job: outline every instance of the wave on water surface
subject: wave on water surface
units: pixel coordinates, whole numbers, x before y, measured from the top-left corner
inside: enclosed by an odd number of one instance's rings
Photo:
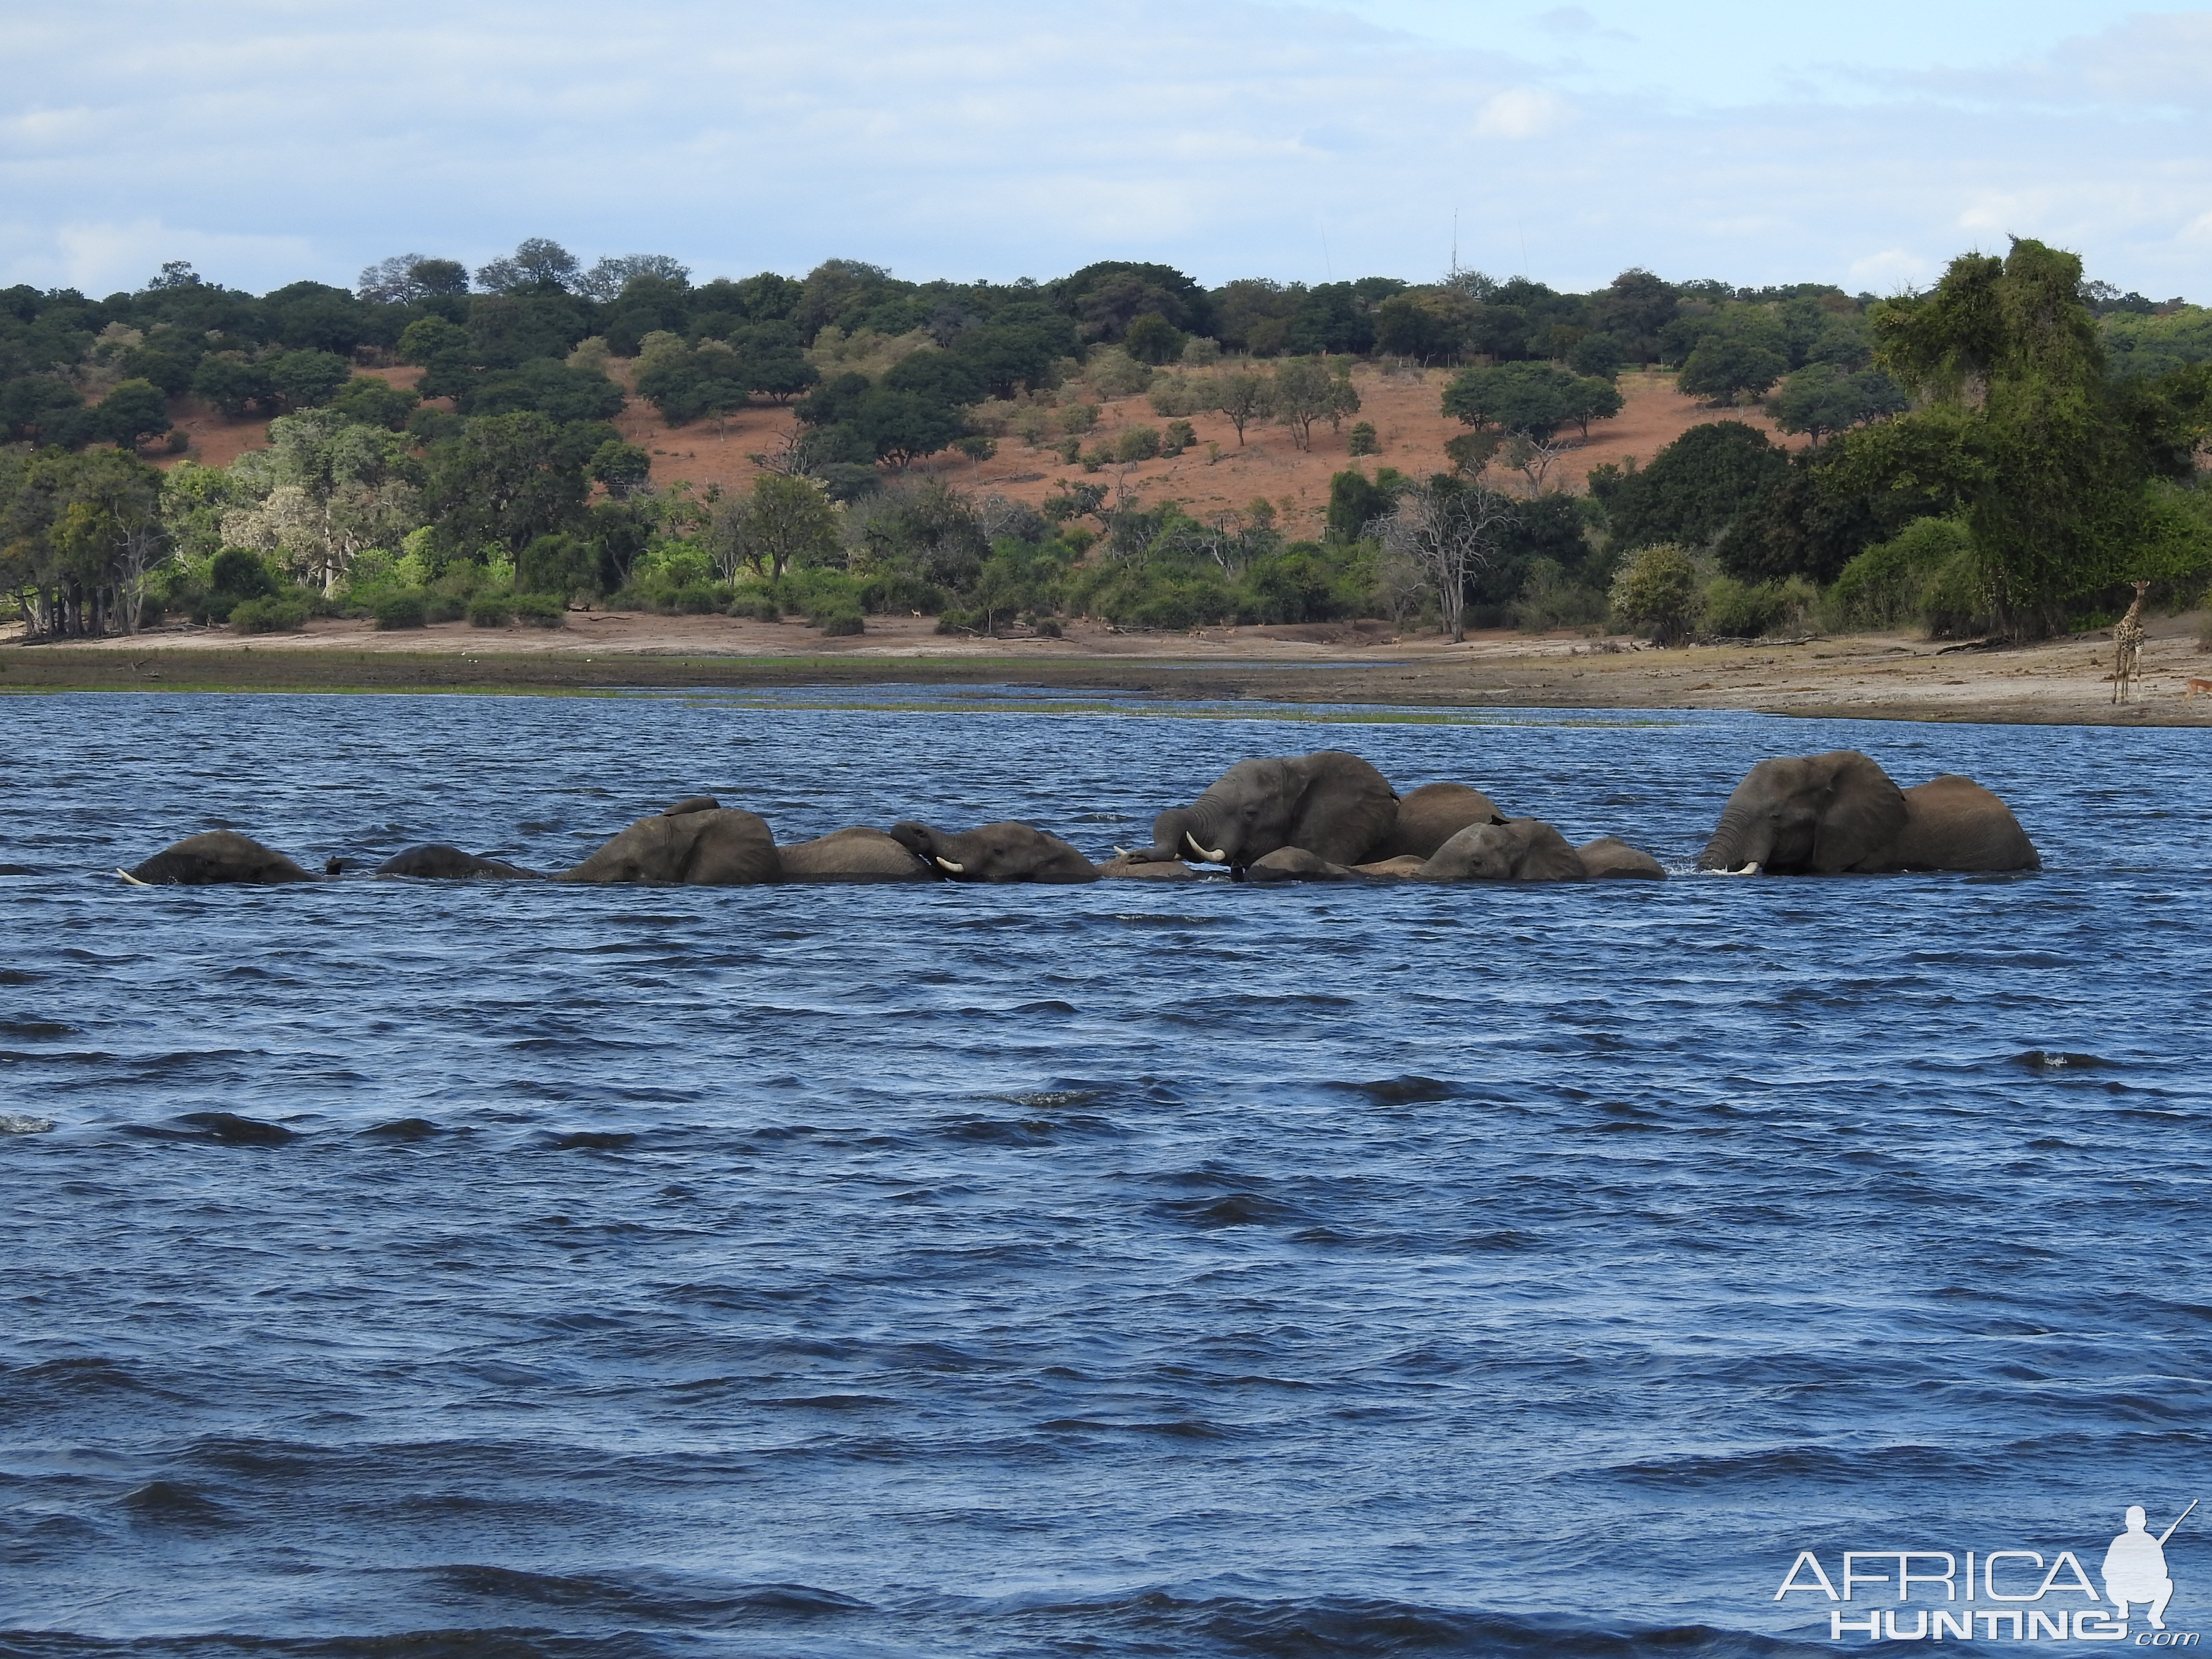
[[[1339,709],[1328,732],[1249,704],[1146,720],[963,688],[957,708],[927,695],[601,699],[102,696],[0,701],[20,769],[1,808],[0,1102],[0,1656],[405,1656],[1764,1654],[1828,1639],[1825,1602],[1774,1595],[1799,1550],[2071,1550],[2094,1566],[2130,1503],[2169,1522],[2194,1493],[2212,1365],[2212,1247],[2186,1222],[2211,1171],[2207,855],[2169,814],[2202,781],[2197,733],[1512,713],[1427,724]],[[1676,881],[1567,889],[861,888],[624,890],[342,883],[298,890],[129,890],[106,872],[193,830],[232,823],[299,859],[377,860],[429,836],[558,868],[633,816],[702,791],[763,809],[787,842],[856,823],[1020,817],[1103,853],[1245,755],[1356,749],[1401,786],[1455,778],[1583,839],[1616,833],[1686,869],[1736,777],[1763,755],[1863,748],[1903,781],[1966,772],[2010,801],[2046,860],[2033,877]],[[2212,1534],[2196,1516],[2167,1544],[2177,1630],[2212,1624]]]

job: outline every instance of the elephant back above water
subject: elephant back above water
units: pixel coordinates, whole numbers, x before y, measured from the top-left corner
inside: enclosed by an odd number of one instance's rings
[[[1909,869],[1990,871],[2039,867],[2039,857],[2010,811],[1998,798],[1967,778],[1948,776],[1904,792],[1872,758],[1857,751],[1833,751],[1813,757],[1770,758],[1754,765],[1730,797],[1698,862],[1704,869],[1779,875],[1888,872]]]
[[[927,881],[933,873],[909,848],[886,831],[866,827],[847,827],[807,842],[778,848],[783,879],[793,882],[847,883]]]
[[[1331,750],[1295,757],[1257,758],[1240,762],[1219,777],[1189,806],[1169,809],[1155,818],[1150,856],[1161,860],[1193,860],[1243,868],[1284,848],[1299,848],[1330,863],[1349,866],[1373,857],[1395,829],[1399,803],[1395,790],[1378,770],[1356,756]]]
[[[1422,867],[1413,879],[1439,883],[1485,881],[1554,882],[1586,880],[1589,873],[1577,849],[1552,825],[1533,818],[1516,818],[1500,823],[1474,824],[1453,836]]]
[[[730,885],[775,883],[781,878],[781,861],[768,825],[755,813],[722,807],[711,797],[697,797],[678,804],[661,814],[639,820],[609,840],[583,861],[555,878],[570,883]]]
[[[945,832],[913,820],[895,824],[890,835],[945,879],[970,883],[1084,883],[1099,879],[1099,870],[1079,849],[1058,837],[1018,821],[1001,821],[963,832]]]
[[[1423,784],[1399,799],[1393,830],[1369,855],[1369,862],[1409,855],[1426,860],[1453,836],[1471,825],[1506,823],[1507,816],[1485,793],[1467,785],[1452,782]]]
[[[424,844],[407,848],[380,865],[373,873],[375,878],[445,880],[545,880],[543,874],[503,860],[470,854],[447,844]]]
[[[1890,871],[1999,872],[2040,868],[2039,854],[2014,814],[2000,798],[1970,778],[1948,774],[1903,791],[1907,813],[1905,825],[1876,860],[1861,864],[1860,869]]]
[[[185,837],[121,873],[130,881],[141,885],[275,884],[320,879],[284,855],[240,833],[221,830]]]

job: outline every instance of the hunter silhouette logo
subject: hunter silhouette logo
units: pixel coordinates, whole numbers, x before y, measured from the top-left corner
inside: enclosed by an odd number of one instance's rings
[[[2043,1552],[2014,1548],[1958,1553],[1936,1550],[1853,1550],[1842,1553],[1839,1574],[1832,1578],[1814,1550],[1800,1551],[1772,1599],[1785,1602],[1792,1594],[1811,1594],[1834,1604],[1890,1601],[1907,1607],[1865,1607],[1863,1618],[1848,1617],[1840,1607],[1828,1607],[1830,1640],[1862,1637],[1869,1640],[2128,1641],[2142,1647],[2194,1647],[2201,1633],[2168,1630],[2165,1616],[2176,1591],[2165,1547],[2197,1504],[2193,1499],[2161,1533],[2150,1533],[2145,1507],[2130,1504],[2124,1512],[2124,1530],[2112,1537],[2101,1559],[2101,1595],[2074,1550],[2062,1550],[2047,1561]],[[2141,1609],[2145,1627],[2131,1631],[2130,1613]]]

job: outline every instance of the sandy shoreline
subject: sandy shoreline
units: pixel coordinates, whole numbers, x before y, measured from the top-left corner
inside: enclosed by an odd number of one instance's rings
[[[2200,617],[2160,618],[2152,625],[2136,701],[2112,703],[2110,634],[2074,636],[2030,647],[1969,649],[1901,635],[1863,635],[1659,651],[1624,641],[1492,633],[1454,647],[1433,636],[1396,638],[1382,624],[1211,629],[1188,635],[1129,634],[1079,623],[1063,640],[981,640],[937,635],[929,618],[872,618],[863,636],[830,640],[798,623],[768,624],[725,618],[580,612],[562,630],[476,629],[463,624],[381,634],[361,622],[321,621],[305,635],[241,638],[226,630],[161,630],[131,638],[68,645],[0,644],[0,691],[130,689],[586,691],[598,690],[1011,683],[1071,690],[1113,690],[1176,698],[1477,708],[1737,709],[1789,715],[1973,722],[2150,726],[2212,726],[2212,696],[2185,696],[2188,679],[2212,677],[2212,656],[2196,647]]]

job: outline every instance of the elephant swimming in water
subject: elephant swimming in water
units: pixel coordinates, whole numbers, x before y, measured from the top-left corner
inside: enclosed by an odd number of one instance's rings
[[[1434,883],[1484,881],[1550,882],[1583,881],[1589,874],[1577,849],[1553,825],[1526,817],[1498,823],[1474,824],[1453,835],[1412,879]]]
[[[240,833],[222,830],[189,836],[153,855],[128,871],[117,871],[127,882],[140,885],[270,884],[322,880],[284,855]],[[337,875],[337,868],[326,866],[326,874]]]
[[[619,832],[578,865],[552,878],[566,883],[677,884],[728,886],[775,883],[781,878],[781,860],[767,823],[755,813],[722,807],[714,797],[696,797],[678,803]]]
[[[790,882],[848,883],[927,881],[937,874],[917,853],[888,832],[871,828],[848,827],[806,842],[777,848],[784,881]]]
[[[444,880],[548,880],[544,874],[493,858],[469,854],[444,844],[425,844],[410,848],[384,861],[372,873],[375,878]]]
[[[1395,828],[1399,799],[1387,779],[1367,762],[1343,751],[1320,751],[1303,757],[1249,759],[1231,767],[1189,806],[1168,809],[1154,819],[1152,848],[1129,856],[1158,861],[1188,860],[1241,869],[1283,848],[1298,848],[1329,863],[1349,866],[1371,856]]]
[[[1419,786],[1399,799],[1393,830],[1369,855],[1370,862],[1408,856],[1427,860],[1456,833],[1473,825],[1506,823],[1507,816],[1485,793],[1467,785],[1451,782],[1437,782]]]
[[[1706,870],[1779,875],[1923,871],[2010,871],[2039,868],[2039,856],[2009,809],[1995,795],[1968,778],[1949,775],[1902,791],[1877,763],[1859,751],[1832,751],[1811,757],[1770,758],[1753,766],[1731,795],[1698,863]]]
[[[1062,839],[1017,821],[1000,821],[964,832],[947,833],[912,820],[896,824],[890,834],[944,878],[969,883],[1085,883],[1099,879],[1099,871],[1081,852]]]

